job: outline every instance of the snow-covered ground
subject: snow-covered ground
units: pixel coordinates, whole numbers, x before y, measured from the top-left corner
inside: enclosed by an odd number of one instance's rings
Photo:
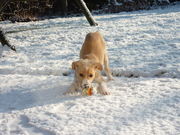
[[[176,135],[180,134],[180,8],[180,4],[162,9],[114,14],[93,16],[100,26],[91,28],[84,17],[64,18],[51,19],[38,22],[20,23],[0,22],[0,27],[2,27],[11,43],[16,46],[18,52],[12,52],[9,48],[0,46],[0,135]],[[107,82],[108,90],[112,95],[106,96],[98,94],[90,96],[83,96],[79,93],[71,95],[62,95],[67,89],[73,79],[73,70],[71,70],[71,63],[79,59],[79,51],[87,33],[98,30],[102,33],[107,43],[109,58],[109,62],[115,81]],[[94,84],[95,89],[97,84]]]

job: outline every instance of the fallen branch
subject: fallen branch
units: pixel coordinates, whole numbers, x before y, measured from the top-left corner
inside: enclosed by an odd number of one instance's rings
[[[76,0],[77,3],[81,9],[86,18],[91,26],[97,26],[98,25],[93,18],[87,6],[86,7],[86,3],[82,0]]]
[[[0,41],[2,45],[2,46],[6,45],[12,49],[14,51],[16,51],[16,49],[14,45],[9,45],[11,44],[7,41],[9,40],[6,40],[5,36],[1,28],[0,29]]]
[[[10,2],[11,0],[6,1],[7,0],[3,0],[5,1],[7,2],[3,5],[5,6],[2,6],[1,10],[0,8],[0,13],[5,9]]]

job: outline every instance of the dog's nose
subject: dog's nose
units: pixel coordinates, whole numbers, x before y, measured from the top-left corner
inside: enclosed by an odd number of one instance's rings
[[[84,88],[87,89],[89,88],[89,85],[88,84],[84,84]]]

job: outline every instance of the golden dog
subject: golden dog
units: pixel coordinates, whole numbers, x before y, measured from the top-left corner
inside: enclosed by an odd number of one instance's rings
[[[83,45],[80,52],[80,60],[76,61],[72,63],[72,69],[75,70],[74,80],[72,84],[70,86],[67,92],[63,94],[69,94],[73,93],[77,90],[87,89],[91,87],[92,85],[92,81],[96,82],[99,85],[97,89],[99,93],[106,95],[107,95],[111,94],[106,90],[106,82],[103,78],[100,71],[104,70],[103,69],[102,65],[104,64],[104,69],[109,81],[109,80],[113,80],[108,64],[108,56],[106,46],[106,44],[101,34],[97,31],[97,32],[87,34]]]

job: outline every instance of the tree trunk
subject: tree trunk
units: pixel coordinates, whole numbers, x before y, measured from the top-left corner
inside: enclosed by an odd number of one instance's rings
[[[93,26],[97,26],[98,25],[93,18],[91,14],[84,1],[82,0],[76,0],[77,3],[81,9],[83,13],[87,19],[90,25]]]
[[[67,8],[68,4],[67,0],[60,0],[61,2],[62,16],[63,17],[67,17]]]

